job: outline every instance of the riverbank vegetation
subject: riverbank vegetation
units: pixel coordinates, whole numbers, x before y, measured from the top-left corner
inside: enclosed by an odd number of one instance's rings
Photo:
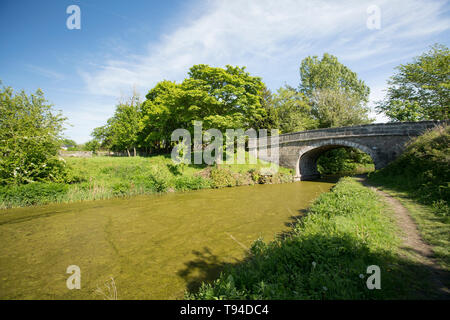
[[[293,176],[291,170],[280,167],[277,173],[269,174],[264,169],[270,166],[266,163],[260,160],[255,164],[206,166],[198,165],[188,165],[181,167],[174,164],[169,155],[162,155],[149,157],[104,157],[82,158],[66,158],[64,161],[70,169],[71,183],[38,182],[27,184],[7,186],[0,186],[0,208],[6,208],[53,203],[73,202],[87,200],[95,200],[146,194],[194,190],[208,188],[217,188],[258,184],[279,183],[292,181]]]
[[[202,121],[202,130],[215,129],[279,129],[283,133],[313,129],[366,124],[371,122],[367,105],[370,89],[356,74],[332,55],[325,53],[322,57],[312,56],[303,59],[299,69],[301,78],[297,89],[286,85],[273,94],[261,79],[246,72],[245,67],[229,66],[219,68],[201,64],[192,66],[183,82],[161,81],[148,91],[143,102],[135,91],[130,98],[119,101],[114,114],[104,125],[93,130],[92,140],[80,146],[63,135],[66,119],[46,101],[41,90],[28,96],[24,91],[14,94],[11,87],[2,87],[0,93],[0,207],[6,207],[103,198],[160,192],[270,182],[289,181],[287,176],[269,178],[249,167],[246,173],[237,173],[222,166],[220,170],[211,166],[205,174],[193,175],[194,170],[206,169],[193,166],[186,174],[166,163],[159,169],[160,161],[155,158],[139,168],[133,160],[119,164],[119,160],[65,160],[57,155],[62,146],[70,150],[112,151],[127,156],[166,154],[177,143],[170,140],[173,130],[182,128],[192,132],[194,121]],[[394,121],[430,119],[442,119],[448,117],[448,47],[436,45],[432,49],[409,64],[399,67],[399,74],[392,78],[387,98],[378,107]],[[367,156],[355,150],[340,149],[329,151],[320,158],[318,169],[323,174],[361,173],[372,170],[373,166]],[[448,187],[430,191],[433,187],[431,181],[426,189],[433,193],[448,192]],[[76,165],[90,161],[93,169],[81,169]],[[111,175],[95,170],[99,163],[107,165],[101,170],[110,171]],[[439,198],[433,206],[448,208]],[[421,86],[427,90],[421,90],[416,88],[418,78]],[[432,102],[429,106],[423,103],[426,99]],[[109,166],[120,168],[109,170]]]
[[[397,198],[407,207],[418,226],[423,238],[432,246],[435,256],[443,266],[450,270],[450,209],[449,205],[450,193],[450,125],[438,127],[411,141],[404,152],[400,157],[385,168],[370,175],[370,181]]]
[[[399,231],[392,220],[392,216],[375,193],[351,178],[344,178],[329,192],[321,195],[298,221],[290,234],[268,243],[258,240],[251,247],[245,262],[227,266],[218,279],[210,283],[203,283],[199,290],[187,293],[186,297],[192,299],[398,299],[413,298],[423,294],[429,298],[434,297],[429,291],[429,275],[419,263],[401,255],[400,240],[397,235]],[[367,268],[372,265],[380,266],[381,273],[381,290],[369,290],[366,284],[368,277]]]
[[[376,183],[408,193],[412,197],[422,203],[433,207],[436,215],[450,220],[449,200],[450,196],[450,125],[437,127],[420,136],[408,143],[406,150],[393,162],[386,167],[370,175],[370,180]]]

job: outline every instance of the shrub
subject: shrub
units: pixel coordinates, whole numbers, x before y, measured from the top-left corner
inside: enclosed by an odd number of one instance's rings
[[[155,192],[156,192],[160,193],[165,192],[169,189],[170,185],[170,175],[166,172],[162,170],[160,170],[154,169],[152,173],[147,176],[147,181],[146,185]]]
[[[32,183],[23,185],[0,186],[0,202],[2,207],[25,206],[30,205],[43,204],[60,201],[67,192],[68,190],[68,185],[59,183]]]
[[[229,169],[223,168],[214,167],[211,171],[211,173],[212,187],[216,188],[229,187],[236,186],[236,180],[233,174]]]
[[[112,185],[112,191],[115,196],[122,196],[128,194],[130,191],[130,183],[128,182],[120,182]]]
[[[65,162],[58,158],[58,152],[60,145],[60,137],[65,119],[60,113],[56,113],[52,110],[52,106],[48,104],[40,90],[29,96],[23,91],[15,95],[11,87],[2,87],[0,91],[0,185],[22,184],[36,182],[65,182],[65,177],[67,173]]]
[[[210,187],[210,181],[202,178],[201,177],[189,176],[180,176],[182,177],[177,177],[174,182],[176,190],[182,191],[195,190],[202,189]]]

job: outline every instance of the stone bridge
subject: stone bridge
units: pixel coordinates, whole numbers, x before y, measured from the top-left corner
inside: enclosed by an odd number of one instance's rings
[[[412,138],[421,135],[425,131],[445,122],[435,121],[423,121],[421,122],[406,122],[362,125],[349,127],[345,127],[322,129],[285,134],[279,135],[279,161],[280,165],[295,170],[297,180],[308,180],[320,177],[320,175],[317,169],[317,161],[320,155],[326,151],[336,148],[345,147],[349,147],[358,149],[369,155],[372,159],[377,169],[383,168],[397,157],[403,152],[406,143]],[[260,146],[267,144],[260,140]],[[271,149],[268,143],[269,155]],[[269,160],[269,158],[265,158],[260,156],[264,160]]]

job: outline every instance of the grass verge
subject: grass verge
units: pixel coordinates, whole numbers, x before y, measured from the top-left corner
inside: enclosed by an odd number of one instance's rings
[[[424,297],[432,297],[428,268],[406,257],[400,249],[401,239],[397,236],[398,231],[388,209],[373,191],[363,186],[351,178],[344,178],[328,193],[322,194],[314,203],[306,215],[298,221],[290,234],[269,243],[258,240],[253,244],[245,262],[228,266],[218,279],[211,283],[203,283],[198,291],[186,293],[186,298],[193,299],[398,299]],[[372,265],[380,266],[381,273],[381,290],[369,290],[366,284],[369,276],[366,269]]]

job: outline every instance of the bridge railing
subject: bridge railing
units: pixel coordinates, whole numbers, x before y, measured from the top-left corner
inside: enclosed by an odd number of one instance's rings
[[[357,136],[388,135],[400,135],[417,136],[429,129],[442,124],[450,124],[450,120],[445,120],[443,121],[431,121],[409,122],[404,122],[372,124],[354,126],[320,129],[318,129],[284,134],[279,135],[279,144],[288,143],[298,141],[303,141],[342,137]],[[267,144],[268,140],[264,139],[257,139],[260,146],[270,146],[270,140]]]

